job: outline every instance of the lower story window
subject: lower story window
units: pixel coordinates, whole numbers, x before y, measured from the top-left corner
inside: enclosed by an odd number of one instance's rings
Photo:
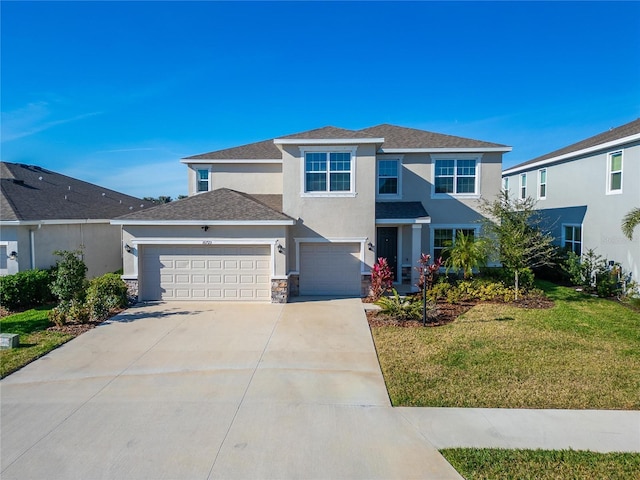
[[[475,238],[475,229],[470,229],[463,228],[459,229],[434,229],[434,252],[433,259],[436,260],[439,258],[446,260],[448,256],[447,252],[444,252],[444,249],[453,245],[455,241],[456,236],[463,234],[472,238]]]
[[[581,255],[582,238],[581,231],[581,226],[572,226],[564,225],[564,248],[568,251],[572,251],[579,256]]]

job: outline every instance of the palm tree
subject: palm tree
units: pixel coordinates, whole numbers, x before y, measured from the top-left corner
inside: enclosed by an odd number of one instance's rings
[[[465,235],[462,231],[458,231],[454,243],[443,250],[443,254],[447,257],[445,263],[447,269],[452,268],[463,271],[464,279],[469,279],[473,274],[473,269],[479,266],[485,266],[487,259],[487,248],[484,240],[480,239],[474,239],[473,234]]]
[[[621,227],[624,234],[629,240],[633,240],[633,232],[636,226],[640,225],[640,208],[636,207],[627,213],[623,219],[623,222]]]

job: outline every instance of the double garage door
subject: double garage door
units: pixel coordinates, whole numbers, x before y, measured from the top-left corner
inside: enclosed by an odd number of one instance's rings
[[[338,243],[320,242],[318,243],[301,243],[300,248],[300,268],[299,289],[301,295],[326,295],[349,296],[359,296],[361,292],[361,276],[360,243]]]
[[[142,278],[140,296],[142,300],[193,300],[216,301],[270,301],[271,293],[270,279],[271,275],[270,246],[173,246],[143,246],[141,270]]]

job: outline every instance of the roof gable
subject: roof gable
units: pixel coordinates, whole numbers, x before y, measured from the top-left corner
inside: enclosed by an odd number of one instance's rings
[[[282,195],[252,195],[225,188],[221,188],[137,212],[125,215],[117,219],[117,223],[123,222],[133,224],[137,221],[146,222],[178,222],[182,221],[195,222],[248,222],[293,221],[290,217],[282,213]]]
[[[137,211],[146,208],[143,200],[67,176],[36,166],[5,162],[1,162],[1,176],[0,221],[17,221],[111,219],[131,211]]]
[[[476,140],[387,124],[383,124],[359,130],[352,130],[329,126],[279,137],[275,139],[267,140],[193,156],[187,157],[182,162],[209,160],[282,160],[282,152],[274,142],[291,143],[290,140],[341,140],[345,141],[351,139],[363,141],[368,138],[372,143],[379,139],[385,139],[380,150],[389,149],[497,149],[501,151],[509,151],[510,147],[500,144]]]
[[[387,124],[383,124],[363,129],[358,132],[359,135],[366,134],[384,138],[384,142],[382,146],[382,150],[389,149],[428,149],[432,148],[436,149],[445,148],[510,148],[504,145],[449,135],[437,133],[411,128],[403,127]]]
[[[577,153],[583,150],[592,148],[631,136],[640,134],[640,118],[618,127],[609,130],[570,145],[516,165],[505,170],[505,171],[522,170],[527,166],[554,159],[557,157],[569,155],[573,153]]]

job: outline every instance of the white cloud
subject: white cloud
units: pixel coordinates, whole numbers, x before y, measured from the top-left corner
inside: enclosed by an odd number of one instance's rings
[[[47,102],[34,102],[28,104],[22,108],[7,112],[2,112],[1,141],[6,142],[33,135],[40,132],[62,124],[69,123],[100,114],[102,112],[91,112],[77,115],[65,118],[55,118],[52,113]]]

